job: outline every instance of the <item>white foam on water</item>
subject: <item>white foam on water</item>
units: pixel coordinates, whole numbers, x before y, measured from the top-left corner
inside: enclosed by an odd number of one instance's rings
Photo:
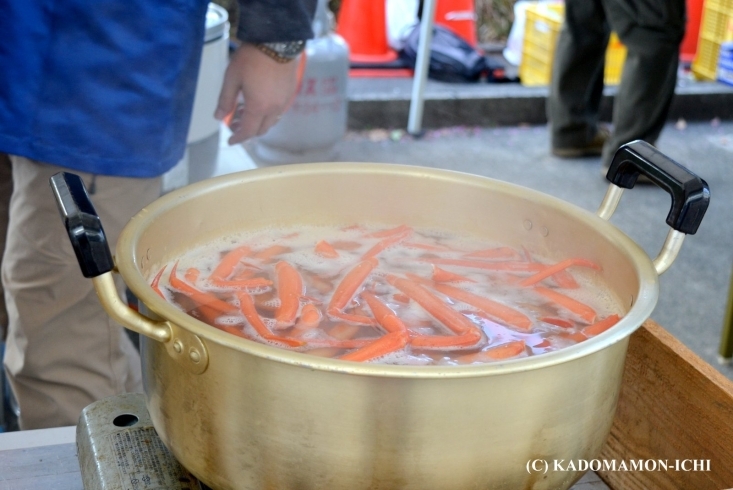
[[[226,236],[191,250],[178,259],[178,277],[182,279],[186,270],[193,266],[201,272],[195,286],[219,297],[239,308],[239,302],[234,291],[226,287],[215,287],[205,281],[227,252],[247,244],[254,252],[242,260],[257,267],[256,276],[269,278],[276,283],[275,263],[284,260],[302,272],[306,298],[301,298],[300,307],[311,301],[320,307],[324,316],[321,326],[327,329],[343,321],[329,318],[325,313],[333,292],[347,273],[362,260],[363,254],[384,238],[365,236],[391,227],[362,225],[361,228],[347,229],[323,226],[275,227]],[[486,320],[474,306],[451,299],[427,286],[428,290],[467,316],[487,336],[482,348],[520,339],[536,354],[573,345],[576,341],[558,336],[579,331],[587,324],[568,311],[527,288],[518,287],[519,281],[535,273],[529,272],[492,271],[462,266],[435,264],[439,268],[465,277],[476,282],[452,282],[448,284],[523,312],[533,320],[532,332],[525,332],[503,324],[489,313]],[[468,252],[504,246],[474,237],[456,237],[442,230],[419,229],[401,242],[388,247],[378,254],[379,263],[346,307],[343,313],[372,315],[370,309],[358,299],[359,292],[367,290],[378,296],[415,333],[426,335],[452,335],[450,331],[414,300],[404,303],[394,300],[394,294],[401,292],[387,282],[386,275],[393,274],[403,277],[408,272],[429,280],[434,272],[430,257],[469,260],[482,260],[464,257]],[[579,284],[578,289],[557,289],[561,293],[593,307],[597,311],[599,320],[612,313],[622,314],[624,310],[615,296],[602,282],[602,273],[588,268],[573,266],[566,270]],[[409,347],[370,362],[411,365],[432,364],[451,364],[451,352],[434,362],[432,355],[414,354]],[[247,334],[267,344],[291,350],[305,350],[262,339],[241,315],[221,316],[215,322],[222,325],[244,326]],[[321,239],[330,242],[358,242],[362,245],[354,250],[337,249],[339,258],[327,258],[316,253],[315,246]],[[322,277],[333,285],[333,290],[324,294],[309,285],[308,273]],[[255,258],[256,253],[274,245],[289,246],[287,251],[266,261]],[[322,328],[302,332],[300,339],[314,341],[331,339]],[[541,321],[542,317],[554,317],[571,322],[575,326],[569,329]],[[169,273],[164,273],[159,287],[168,301],[173,297],[167,286]],[[248,294],[265,294],[273,291],[273,287],[249,288]],[[270,309],[277,308],[281,302],[275,296],[262,304]],[[532,254],[531,260],[549,265],[557,262]],[[275,321],[264,314],[263,320],[270,330],[275,327]],[[442,247],[444,250],[427,250],[411,243]],[[555,288],[553,280],[545,280],[540,285]],[[477,347],[453,350],[460,355]],[[274,333],[286,335],[287,329],[279,329]],[[516,250],[521,257],[526,257],[526,250]],[[547,339],[548,346],[534,347]],[[247,266],[240,265],[233,275]]]

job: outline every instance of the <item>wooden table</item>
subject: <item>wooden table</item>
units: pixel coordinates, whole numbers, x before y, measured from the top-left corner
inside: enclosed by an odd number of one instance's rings
[[[599,472],[604,481],[613,489],[632,490],[636,489],[675,490],[681,489],[716,490],[733,488],[733,383],[691,351],[656,323],[649,320],[631,336],[619,401],[611,433],[599,458],[609,460],[626,461],[643,459],[670,460],[686,459],[710,460],[710,471],[675,471]]]

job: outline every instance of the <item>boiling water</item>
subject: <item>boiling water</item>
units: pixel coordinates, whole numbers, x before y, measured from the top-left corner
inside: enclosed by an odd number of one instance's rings
[[[574,265],[531,285],[522,285],[523,281],[555,263],[521,249],[511,249],[500,244],[434,230],[414,229],[404,226],[390,230],[357,225],[346,227],[320,227],[274,228],[223,238],[192,250],[168,264],[151,281],[161,295],[173,304],[201,320],[239,336],[291,350],[335,358],[346,356],[386,334],[385,329],[376,323],[369,325],[341,318],[327,309],[343,278],[369,254],[379,261],[339,312],[374,318],[374,313],[364,299],[364,291],[374,295],[401,320],[411,339],[423,336],[456,336],[454,332],[432,312],[389,282],[388,277],[407,278],[468,319],[481,334],[481,340],[475,344],[441,347],[415,346],[411,340],[401,348],[380,353],[367,361],[394,364],[424,364],[455,365],[542,354],[575,344],[601,332],[613,324],[615,316],[622,311],[619,303],[602,281],[602,272],[596,267]],[[301,276],[303,285],[299,300],[298,316],[292,325],[279,325],[275,318],[281,305],[276,269],[278,261],[292,265]],[[529,318],[531,324],[520,328],[479,307],[455,299],[439,291],[441,283],[512,308]],[[236,288],[230,283],[214,283],[208,279],[228,252],[243,246],[251,248],[227,274],[227,281],[269,279],[273,284]],[[562,301],[548,300],[537,288],[550,289],[581,303],[595,312],[595,317],[582,317]],[[244,316],[240,299],[243,292],[253,299],[259,318],[273,337],[268,339]],[[300,316],[306,305],[314,305],[323,316],[316,328],[302,328]],[[200,306],[211,298],[221,300],[232,309],[213,314]],[[198,293],[170,284],[173,269],[176,275]],[[361,341],[358,347],[341,348],[336,340]],[[334,248],[325,251],[315,245],[324,240]],[[286,345],[281,339],[297,339],[299,345]],[[605,320],[606,326],[589,327]],[[372,247],[383,245],[376,253]]]

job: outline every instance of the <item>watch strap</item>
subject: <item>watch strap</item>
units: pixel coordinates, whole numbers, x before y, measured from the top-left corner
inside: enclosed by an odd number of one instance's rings
[[[298,41],[278,42],[259,43],[255,44],[258,49],[269,56],[276,61],[280,63],[286,63],[291,61],[298,57],[304,50],[307,42],[303,40]]]

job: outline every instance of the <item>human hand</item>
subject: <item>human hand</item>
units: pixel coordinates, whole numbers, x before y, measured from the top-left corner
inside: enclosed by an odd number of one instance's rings
[[[243,108],[236,123],[232,125],[233,134],[228,141],[230,145],[244,141],[254,136],[262,135],[277,122],[294,98],[297,85],[297,74],[299,62],[297,59],[287,63],[278,63],[253,45],[245,43],[235,52],[227,68],[214,117],[220,121],[236,110],[240,92],[244,100]]]

